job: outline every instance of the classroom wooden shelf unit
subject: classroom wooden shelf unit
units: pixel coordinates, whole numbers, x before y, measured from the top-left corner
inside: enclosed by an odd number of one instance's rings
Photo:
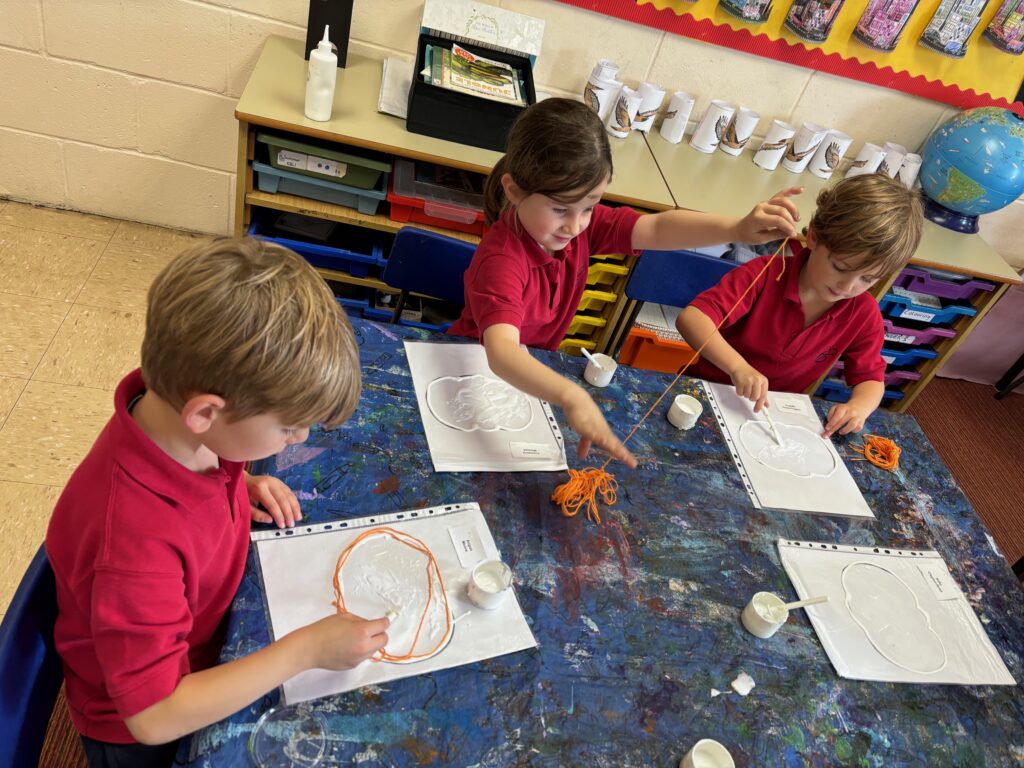
[[[385,210],[369,215],[347,207],[287,194],[263,192],[255,187],[252,165],[257,153],[256,133],[267,128],[287,137],[323,140],[342,150],[365,150],[487,175],[502,155],[492,151],[407,132],[402,119],[376,112],[382,72],[382,61],[350,53],[347,67],[338,71],[332,120],[324,122],[309,121],[303,114],[305,70],[302,41],[270,36],[234,112],[239,126],[234,234],[246,234],[257,209],[290,212],[391,234],[407,224],[390,219]],[[802,221],[808,221],[814,209],[814,197],[826,183],[809,174],[794,175],[782,169],[767,173],[751,163],[749,152],[735,158],[720,153],[702,154],[685,144],[671,145],[654,132],[611,141],[615,172],[604,201],[628,205],[650,212],[678,207],[732,215],[743,213],[779,190],[802,185],[805,192],[796,198]],[[922,243],[912,263],[991,281],[997,287],[971,299],[977,314],[952,323],[957,335],[935,344],[936,357],[919,366],[920,378],[905,385],[902,399],[892,405],[893,410],[905,411],[951,353],[975,327],[1008,286],[1021,279],[979,236],[957,235],[928,222]],[[622,327],[630,315],[624,287],[635,259],[631,256],[592,259],[593,287],[563,348],[578,355],[580,346],[604,352],[627,330]],[[354,276],[338,270],[320,270],[327,280],[382,291],[395,291],[374,276]],[[413,225],[475,243],[479,237],[445,228]],[[610,263],[615,266],[602,271],[594,267]]]

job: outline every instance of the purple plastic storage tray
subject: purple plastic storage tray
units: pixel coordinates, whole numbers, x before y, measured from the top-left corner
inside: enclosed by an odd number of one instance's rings
[[[952,338],[956,336],[956,331],[950,328],[930,327],[923,329],[917,329],[896,325],[890,320],[884,318],[885,341],[904,343],[913,345],[932,344],[943,338]]]
[[[911,267],[906,267],[896,279],[895,285],[913,291],[923,293],[940,298],[955,299],[970,299],[980,291],[991,291],[995,289],[995,284],[983,280],[973,279],[964,282],[942,279],[924,270]]]
[[[884,375],[884,384],[886,387],[899,386],[909,381],[915,381],[921,378],[921,373],[916,371],[899,370],[887,371]],[[830,377],[841,378],[844,368],[844,364],[841,360],[832,370],[829,375]]]

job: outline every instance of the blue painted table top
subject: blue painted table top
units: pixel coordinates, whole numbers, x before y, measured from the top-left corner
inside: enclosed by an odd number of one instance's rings
[[[892,437],[904,450],[899,471],[891,474],[862,461],[846,463],[877,518],[865,521],[752,508],[709,408],[693,431],[678,432],[659,409],[629,443],[641,464],[634,472],[613,464],[619,487],[618,504],[602,512],[602,525],[563,516],[548,498],[565,473],[434,473],[402,344],[403,339],[442,339],[425,331],[354,320],[362,357],[364,391],[356,416],[336,431],[314,431],[303,448],[264,461],[255,471],[276,474],[300,494],[306,521],[318,522],[461,501],[478,501],[501,553],[514,570],[516,591],[540,648],[315,701],[312,706],[328,724],[328,764],[376,766],[674,766],[698,738],[716,738],[730,749],[738,766],[1019,766],[1024,764],[1024,695],[1020,688],[903,685],[845,680],[836,675],[804,612],[797,610],[776,637],[759,641],[742,628],[738,614],[753,592],[766,589],[796,599],[775,547],[778,538],[937,550],[942,554],[1016,680],[1024,675],[1024,603],[1020,587],[965,497],[912,417],[881,411],[870,417],[868,431]],[[178,757],[192,767],[248,765],[247,741],[259,716],[279,700],[276,691],[184,743]],[[247,655],[270,641],[262,592],[252,553],[229,618],[221,662]],[[617,434],[625,435],[672,378],[622,366],[610,387],[592,392]],[[580,380],[585,360],[535,351],[536,356],[572,379]],[[743,670],[757,683],[746,698],[730,692],[730,682]],[[695,381],[683,379],[676,387],[706,401]],[[571,467],[577,467],[574,434],[566,432]],[[838,439],[839,453],[849,460],[848,441]],[[830,404],[814,402],[823,415]]]

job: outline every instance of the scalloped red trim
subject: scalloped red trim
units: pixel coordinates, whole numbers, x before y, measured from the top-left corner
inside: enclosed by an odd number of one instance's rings
[[[809,49],[798,43],[790,43],[782,39],[772,40],[764,35],[756,35],[746,28],[734,29],[725,25],[718,25],[708,19],[698,20],[687,14],[677,16],[669,8],[659,12],[653,5],[635,5],[636,0],[558,0],[566,4],[725,47],[904,92],[965,109],[980,106],[994,106],[1006,108],[1024,117],[1024,103],[978,92],[906,72],[896,72],[890,66],[880,67],[874,62],[845,58],[836,53],[826,54],[821,49]]]

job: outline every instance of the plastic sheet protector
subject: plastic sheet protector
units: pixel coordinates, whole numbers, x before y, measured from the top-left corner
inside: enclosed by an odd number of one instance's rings
[[[1014,680],[939,553],[841,545],[779,539],[780,560],[801,599],[826,594],[829,601],[804,608],[837,673],[844,678],[890,682],[980,685],[1016,685]]]
[[[435,472],[487,471],[557,471],[567,469],[564,440],[550,406],[545,402],[521,392],[496,376],[489,368],[484,348],[478,344],[414,342],[406,340],[405,349]]]
[[[279,530],[253,532],[272,636],[276,640],[294,630],[337,612],[336,575],[343,591],[346,610],[369,620],[391,614],[386,651],[396,660],[369,660],[347,671],[308,670],[283,683],[283,700],[290,704],[428,672],[445,669],[537,646],[512,588],[497,608],[487,611],[470,604],[466,591],[470,572],[478,562],[500,556],[478,504],[463,503]]]
[[[737,395],[734,386],[704,382],[704,387],[751,502],[757,508],[769,508],[861,518],[874,518],[872,512],[831,440],[821,437],[824,428],[807,395],[771,392],[769,396],[770,410],[782,441],[780,445],[764,415],[754,413],[752,402]]]

